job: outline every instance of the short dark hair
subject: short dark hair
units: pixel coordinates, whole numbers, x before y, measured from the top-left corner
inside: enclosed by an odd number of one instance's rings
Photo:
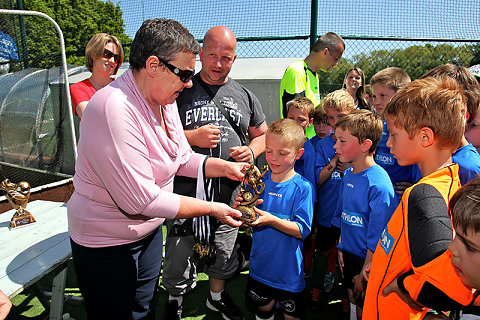
[[[146,60],[151,56],[156,56],[168,62],[174,59],[178,53],[183,52],[197,54],[200,52],[200,46],[198,42],[188,30],[180,23],[170,19],[158,18],[145,21],[137,32],[131,46],[129,65],[135,70],[139,70],[146,67]]]
[[[480,178],[472,180],[463,186],[454,194],[449,203],[449,210],[452,217],[453,225],[455,229],[460,230],[465,234],[472,232],[476,233],[480,232]]]
[[[329,32],[319,37],[314,46],[312,50],[312,51],[317,52],[321,52],[323,49],[328,48],[330,52],[334,52],[338,53],[342,47],[345,48],[345,44],[343,40],[340,36],[335,33],[331,32]]]

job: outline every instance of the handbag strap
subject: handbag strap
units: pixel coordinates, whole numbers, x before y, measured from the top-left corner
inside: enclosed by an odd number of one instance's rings
[[[199,74],[195,76],[202,87],[206,92],[217,107],[222,113],[231,126],[234,130],[240,139],[242,145],[246,145],[246,138],[245,134],[241,131],[240,127],[236,125],[230,115],[225,109],[218,99],[214,94],[208,85],[201,78]]]

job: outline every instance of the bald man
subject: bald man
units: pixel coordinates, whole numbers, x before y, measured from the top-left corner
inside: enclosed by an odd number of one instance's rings
[[[228,76],[236,57],[236,38],[232,31],[224,26],[217,26],[210,29],[205,35],[200,55],[202,70],[193,77],[193,86],[183,90],[177,100],[179,114],[188,140],[194,151],[225,160],[251,162],[265,150],[265,134],[267,126],[260,103],[253,93]],[[205,272],[209,277],[210,293],[206,303],[208,308],[221,313],[224,319],[244,319],[243,313],[224,290],[226,281],[237,274],[239,267],[235,245],[238,229],[223,225],[211,218],[209,222],[189,219],[167,221],[166,253],[162,281],[169,295],[166,312],[168,319],[180,319],[183,306],[183,295],[196,287],[197,267],[198,262],[191,248],[200,241],[201,236],[207,237],[210,248],[216,248],[216,258],[206,259]],[[204,183],[203,178],[198,180],[184,177],[175,177],[174,192],[184,195],[201,197],[197,187],[205,190],[207,200],[218,201],[232,205],[237,192],[238,182],[223,178]],[[201,235],[193,231],[192,224],[207,226]],[[229,118],[229,121],[216,104],[221,104]]]

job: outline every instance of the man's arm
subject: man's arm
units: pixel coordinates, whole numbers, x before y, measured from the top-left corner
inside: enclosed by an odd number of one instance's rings
[[[252,155],[256,158],[265,151],[265,133],[268,127],[264,120],[260,125],[251,127],[250,126],[248,130],[248,134],[250,138],[250,142],[248,146],[241,146],[230,148],[231,152],[230,156],[234,159],[239,162],[253,162]]]
[[[205,125],[196,129],[190,130],[185,130],[184,132],[187,139],[191,147],[192,146],[196,146],[202,148],[216,148],[216,147],[220,140],[220,130],[218,126],[210,125]]]

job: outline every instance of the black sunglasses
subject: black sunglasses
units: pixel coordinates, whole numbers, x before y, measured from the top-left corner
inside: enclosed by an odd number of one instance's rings
[[[169,63],[163,59],[158,57],[157,57],[161,63],[165,65],[170,71],[179,77],[182,82],[187,83],[192,78],[194,74],[194,70],[183,70]]]
[[[109,50],[108,49],[104,49],[103,56],[108,59],[111,59],[113,57],[116,63],[119,63],[120,59],[120,55],[119,54],[115,54]]]

